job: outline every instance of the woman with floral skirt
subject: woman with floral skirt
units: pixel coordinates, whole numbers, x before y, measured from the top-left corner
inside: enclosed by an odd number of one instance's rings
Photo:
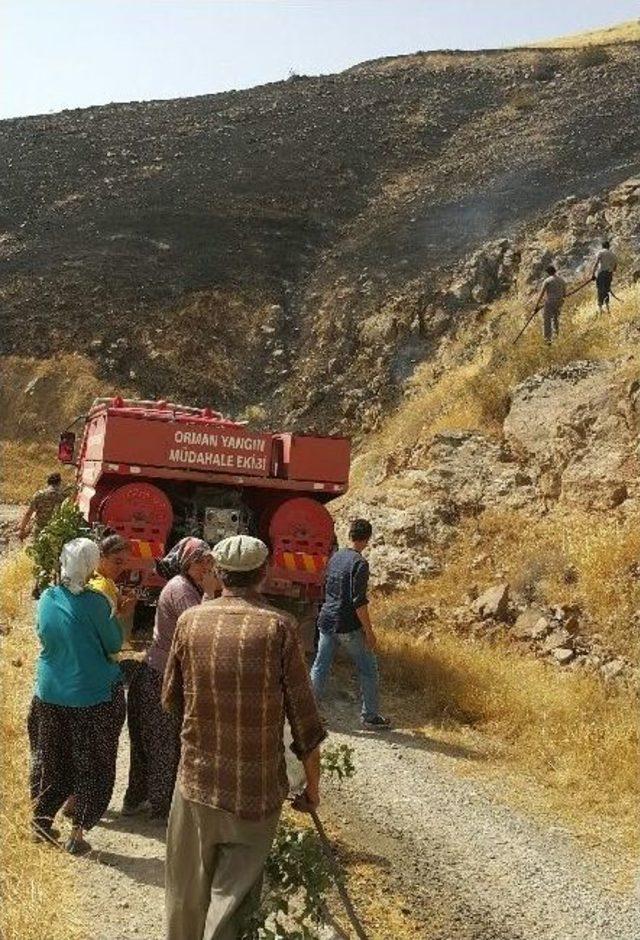
[[[99,562],[99,548],[91,539],[77,538],[64,545],[61,556],[61,583],[44,591],[38,603],[37,631],[42,647],[37,664],[36,685],[28,719],[31,760],[31,794],[34,805],[34,829],[38,838],[54,839],[56,834],[52,827],[54,817],[71,795],[76,794],[71,808],[72,830],[66,848],[71,854],[84,854],[91,849],[84,836],[102,817],[110,801],[114,787],[118,742],[125,715],[125,701],[120,667],[110,658],[122,648],[122,632],[108,601],[102,594],[88,588],[87,583]]]
[[[162,709],[161,695],[164,672],[178,618],[186,610],[201,603],[206,583],[212,572],[213,564],[210,546],[199,538],[190,537],[182,540],[159,565],[160,572],[170,576],[158,599],[152,643],[143,662],[133,675],[128,694],[127,715],[130,744],[130,763],[128,787],[123,801],[122,815],[128,816],[148,811],[152,819],[166,821],[170,807],[180,755],[180,732],[177,720]]]

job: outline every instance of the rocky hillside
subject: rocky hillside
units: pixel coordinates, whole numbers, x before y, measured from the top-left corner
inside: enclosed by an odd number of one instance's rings
[[[351,433],[359,446],[350,492],[337,508],[340,520],[366,513],[377,527],[371,558],[378,588],[391,597],[381,615],[423,634],[452,626],[469,635],[514,639],[564,667],[587,666],[626,676],[638,660],[640,513],[638,446],[640,314],[637,287],[640,232],[640,112],[633,104],[640,77],[640,42],[632,41],[593,48],[524,49],[475,53],[430,53],[366,63],[337,76],[292,79],[252,90],[186,100],[111,106],[3,122],[0,138],[0,251],[3,367],[0,385],[5,462],[14,472],[8,496],[25,496],[42,461],[42,447],[97,391],[116,388],[218,406],[260,422]],[[621,261],[611,319],[596,319],[590,286],[565,305],[561,342],[544,348],[537,325],[513,345],[546,265],[552,258],[573,285],[586,278],[597,241],[612,232]]]
[[[360,432],[375,427],[414,369],[460,321],[512,286],[527,231],[566,197],[584,198],[630,177],[638,168],[639,111],[630,104],[640,76],[640,44],[604,46],[594,58],[572,49],[420,54],[368,63],[331,77],[299,78],[250,90],[184,100],[109,106],[2,122],[0,141],[0,257],[4,355],[39,357],[81,351],[91,360],[99,382],[131,385],[145,395],[171,395],[280,420]],[[506,239],[495,247],[485,287],[470,296],[456,287],[456,270],[490,239]]]
[[[640,482],[640,273],[636,267],[640,242],[640,179],[636,178],[581,202],[573,197],[558,205],[543,227],[518,246],[508,240],[488,245],[460,268],[452,290],[469,299],[486,294],[507,263],[513,291],[494,302],[479,306],[442,339],[432,360],[422,364],[404,386],[404,401],[365,442],[355,466],[353,486],[337,510],[341,520],[362,514],[372,519],[377,533],[370,557],[378,587],[391,597],[386,615],[421,634],[452,627],[469,636],[515,640],[561,666],[598,668],[607,677],[633,674],[640,662]],[[609,316],[599,317],[590,282],[564,305],[561,340],[546,348],[537,322],[514,344],[528,310],[520,301],[552,244],[569,274],[588,258],[597,231],[615,230],[626,253]],[[572,283],[578,287],[591,270],[585,262]]]

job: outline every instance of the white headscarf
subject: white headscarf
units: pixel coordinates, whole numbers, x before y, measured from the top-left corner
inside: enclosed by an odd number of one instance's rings
[[[61,583],[74,594],[80,594],[99,562],[100,552],[97,544],[88,538],[75,538],[64,545],[60,556],[61,570]]]

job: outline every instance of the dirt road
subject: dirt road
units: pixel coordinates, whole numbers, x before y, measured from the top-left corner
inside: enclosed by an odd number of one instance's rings
[[[621,873],[612,868],[604,871],[601,860],[590,859],[569,831],[531,818],[505,804],[498,795],[498,787],[465,772],[478,755],[471,748],[451,747],[401,729],[386,736],[353,735],[353,707],[340,706],[334,713],[335,738],[356,747],[357,780],[342,790],[343,811],[352,837],[371,850],[382,846],[399,893],[409,900],[412,917],[422,921],[420,936],[434,940],[629,940],[640,937],[640,920],[637,898],[621,895],[612,886]]]
[[[341,786],[328,784],[322,811],[352,872],[356,897],[375,940],[396,940],[411,936],[434,940],[629,940],[640,937],[640,921],[635,900],[606,886],[617,877],[590,860],[567,830],[535,821],[501,802],[494,785],[465,773],[477,756],[471,747],[452,747],[400,728],[386,736],[361,735],[355,728],[356,705],[343,693],[329,714],[334,740],[354,747],[357,778]],[[164,830],[144,819],[120,819],[114,811],[121,805],[127,766],[126,741],[122,740],[117,787],[109,817],[90,834],[96,854],[78,862],[82,889],[93,926],[92,940],[162,939]],[[369,871],[369,888],[358,886],[357,869],[363,862]],[[369,909],[375,893],[382,894],[375,915]],[[405,925],[394,916],[401,909]]]

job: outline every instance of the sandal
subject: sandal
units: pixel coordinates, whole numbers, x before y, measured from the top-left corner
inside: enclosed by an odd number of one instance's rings
[[[91,845],[82,838],[70,837],[65,845],[65,849],[70,855],[82,856],[86,855],[92,851]]]

